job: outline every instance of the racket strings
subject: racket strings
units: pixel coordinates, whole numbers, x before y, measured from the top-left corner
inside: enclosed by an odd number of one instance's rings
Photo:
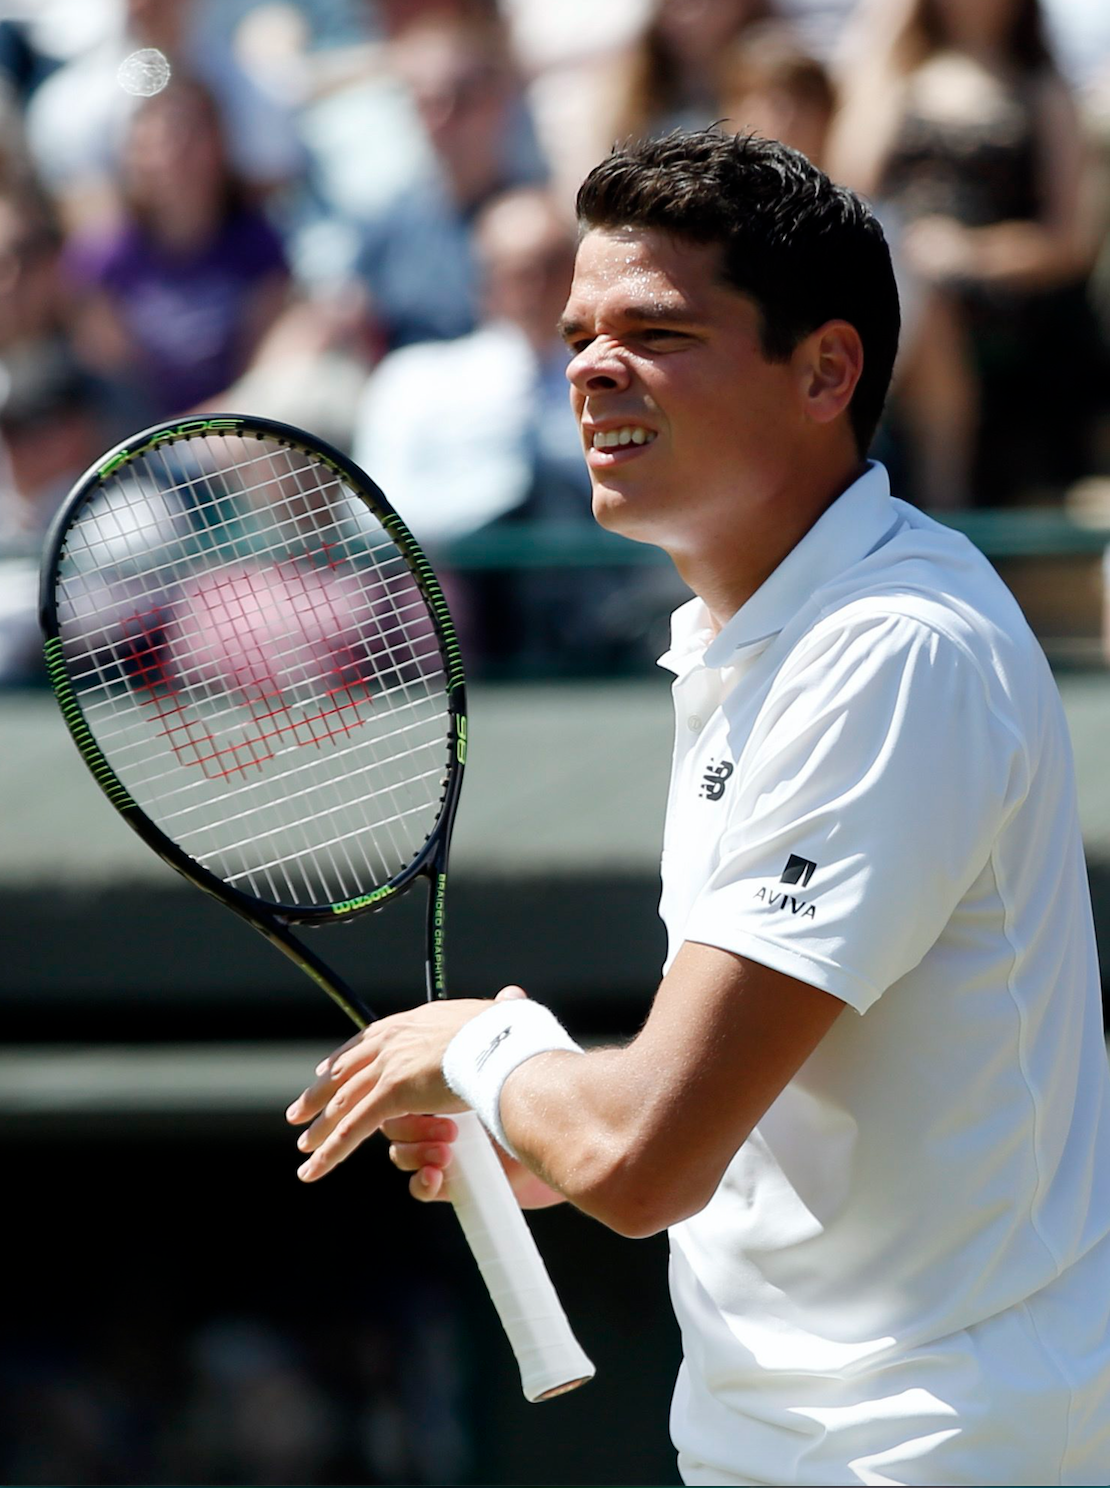
[[[422,636],[423,646],[414,644],[409,622],[426,613],[426,605],[391,540],[387,540],[366,554],[376,567],[357,571],[358,582],[383,649],[396,661],[412,659],[430,663],[438,654],[438,643],[430,629]],[[167,588],[180,581],[184,570],[180,560],[170,563],[144,565],[143,576],[146,586],[125,621],[130,634],[139,642],[146,642],[153,654],[165,616],[164,586],[150,588],[152,577],[161,576]],[[110,664],[116,654],[118,637],[105,630],[97,642],[86,627],[81,643],[94,671],[100,661],[99,652],[105,653]],[[248,619],[231,582],[219,585],[218,602],[226,612],[228,621]],[[278,565],[288,587],[298,588],[308,597],[303,577],[296,571],[296,558]],[[136,664],[146,673],[143,679],[154,683],[160,680],[157,655]],[[290,523],[273,522],[265,531],[265,536],[286,541],[291,535],[281,530]],[[392,587],[391,615],[398,623],[391,626],[383,620],[379,601],[388,598]],[[266,609],[266,594],[250,595],[252,608]],[[76,661],[71,671],[75,682],[83,681],[86,675]],[[185,682],[194,681],[180,657],[177,665]],[[411,596],[408,603],[399,602],[400,586],[407,585]],[[74,583],[80,586],[81,578],[75,574]],[[339,567],[333,557],[328,566]]]
[[[373,890],[412,863],[435,825],[447,786],[451,721],[441,643],[428,605],[401,551],[345,479],[328,464],[272,440],[210,435],[201,441],[158,446],[120,467],[74,517],[59,565],[58,615],[70,678],[97,743],[131,795],[162,830],[217,876],[271,902],[304,906],[339,902]]]
[[[257,759],[257,745],[253,745],[248,752],[248,757],[251,757],[251,759]],[[305,490],[301,483],[298,478],[298,486],[299,490]],[[241,677],[237,677],[236,681],[241,683]],[[301,737],[301,731],[298,731],[298,737]],[[350,859],[348,859],[348,866],[354,866],[350,864]],[[275,473],[272,470],[272,460],[271,463],[271,473]],[[312,737],[316,737],[313,734]],[[298,474],[299,477],[299,471]]]

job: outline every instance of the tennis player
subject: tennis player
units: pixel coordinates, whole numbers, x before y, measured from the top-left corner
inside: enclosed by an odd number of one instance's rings
[[[866,458],[894,362],[899,316],[887,245],[866,205],[781,144],[708,132],[618,150],[589,175],[578,197],[582,234],[564,325],[573,400],[601,525],[665,549],[696,596],[676,613],[664,666],[674,673],[676,739],[664,844],[662,910],[671,941],[665,973],[642,1031],[628,1047],[582,1051],[550,1011],[510,988],[495,1001],[439,1002],[377,1023],[321,1064],[318,1080],[291,1108],[311,1181],[381,1128],[418,1198],[437,1198],[450,1163],[451,1119],[410,1113],[475,1109],[498,1142],[525,1205],[565,1199],[629,1237],[670,1228],[672,1292],[685,1346],[671,1417],[681,1473],[689,1484],[1090,1484],[1110,1482],[1110,1105],[1092,924],[1065,721],[1047,664],[1013,599],[971,544],[890,495],[885,469]]]

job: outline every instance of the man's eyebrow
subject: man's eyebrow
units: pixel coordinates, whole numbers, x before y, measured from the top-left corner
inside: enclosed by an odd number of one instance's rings
[[[690,327],[698,318],[690,307],[663,301],[647,301],[625,305],[615,317],[618,321],[639,324],[679,324]],[[563,339],[568,341],[586,331],[585,322],[572,317],[562,317],[557,323],[557,331]]]
[[[568,341],[579,334],[584,328],[583,322],[569,317],[560,317],[556,324],[556,332],[564,341]]]

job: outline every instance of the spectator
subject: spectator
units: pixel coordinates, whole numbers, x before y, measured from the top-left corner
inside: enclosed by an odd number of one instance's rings
[[[366,311],[365,296],[349,285],[341,288],[314,287],[295,297],[255,349],[255,354],[243,375],[198,406],[197,412],[241,409],[309,429],[315,434],[344,450],[351,448],[357,409],[368,374],[380,357],[381,349]]]
[[[522,517],[590,525],[589,482],[568,400],[565,351],[554,330],[569,287],[574,247],[572,226],[545,192],[531,187],[504,194],[486,206],[475,224],[475,242],[483,293],[482,323],[477,330],[450,343],[428,343],[401,348],[386,357],[367,384],[357,424],[354,457],[375,477],[419,538],[432,549],[503,520]],[[510,577],[450,578],[453,600],[467,627],[467,654],[488,663],[570,670],[597,664],[619,641],[608,611],[620,605],[616,575],[530,570]]]
[[[434,171],[385,208],[366,228],[357,268],[369,289],[390,348],[467,334],[475,328],[479,315],[477,275],[472,250],[473,223],[479,210],[503,190],[526,183],[512,158],[508,136],[520,118],[520,94],[504,25],[495,18],[430,14],[407,30],[396,45],[397,69],[408,86],[434,156]]]
[[[28,141],[38,170],[47,187],[58,196],[68,225],[82,225],[104,213],[118,165],[119,151],[135,101],[118,86],[116,75],[122,59],[138,48],[156,48],[164,53],[175,72],[184,71],[201,79],[218,102],[228,141],[229,154],[238,177],[259,193],[291,180],[302,167],[303,155],[289,113],[260,89],[236,61],[229,48],[204,31],[192,0],[123,0],[120,25],[105,41],[59,68],[34,92],[27,113]]]
[[[661,134],[675,128],[706,128],[722,116],[718,68],[722,51],[748,27],[772,14],[771,0],[656,0],[652,17],[638,45],[626,59],[614,86],[617,102],[609,139],[638,138]]]
[[[57,344],[42,343],[36,357],[14,362],[5,377],[0,415],[0,685],[20,685],[39,680],[42,642],[37,620],[38,565],[44,534],[67,491],[100,451],[95,390]]]
[[[37,559],[44,534],[69,489],[100,451],[95,390],[87,377],[57,348],[51,348],[33,363],[25,363],[6,379],[0,411],[0,543],[29,552]]]
[[[593,0],[562,0],[555,6],[548,0],[501,0],[512,31],[515,52],[528,81],[527,98],[542,148],[551,170],[551,187],[559,201],[573,202],[579,184],[591,166],[609,149],[613,139],[614,84],[625,77],[623,59],[637,47],[656,0],[607,0],[600,6]]]
[[[334,26],[314,37],[307,17],[284,7],[265,7],[248,14],[236,35],[236,46],[263,86],[300,101],[299,128],[310,158],[313,191],[323,203],[354,223],[374,219],[396,196],[434,168],[434,157],[411,96],[394,62],[408,32],[433,24],[473,21],[490,29],[499,29],[497,0],[358,0],[344,16],[349,25],[337,37]],[[539,150],[523,104],[514,109],[504,140],[510,179],[533,179]],[[367,149],[367,141],[388,141],[388,147]],[[317,10],[313,20],[333,19],[326,11]]]
[[[0,185],[33,185],[35,177],[27,147],[21,101],[15,87],[9,77],[0,68]]]
[[[123,217],[110,233],[77,238],[69,250],[68,265],[77,293],[79,345],[93,368],[118,382],[130,399],[133,424],[182,413],[224,387],[247,366],[254,348],[283,305],[288,283],[282,243],[259,209],[253,207],[226,156],[220,118],[209,93],[199,84],[179,76],[161,93],[145,101],[133,116],[125,147],[122,171]]]
[[[791,30],[775,23],[752,28],[725,52],[720,68],[721,113],[730,129],[753,132],[791,145],[824,169],[829,131],[836,105],[836,95],[829,73],[821,62],[800,48]]]
[[[834,174],[896,212],[903,222],[902,253],[928,292],[915,335],[907,339],[899,370],[898,397],[915,460],[918,499],[936,508],[1010,496],[1040,448],[1054,452],[1050,475],[1066,480],[1081,472],[1081,430],[1095,356],[1094,328],[1082,291],[1094,255],[1085,194],[1086,159],[1076,107],[1046,44],[1038,0],[1003,0],[991,5],[966,5],[954,0],[911,0],[892,36],[889,12],[871,7],[846,81],[845,102],[831,150]]]
[[[47,348],[65,339],[63,327],[63,305],[58,272],[61,232],[49,202],[31,182],[0,183],[0,362],[9,381],[15,374],[14,368],[38,360]]]
[[[388,355],[368,381],[358,420],[353,454],[381,483],[421,540],[433,544],[453,540],[522,507],[534,484],[538,459],[549,469],[547,514],[566,515],[568,509],[586,512],[588,488],[580,444],[569,408],[565,376],[566,356],[554,330],[569,284],[574,245],[571,227],[544,192],[533,188],[501,195],[486,207],[477,220],[474,236],[485,305],[479,329],[446,345],[430,342],[403,348]]]

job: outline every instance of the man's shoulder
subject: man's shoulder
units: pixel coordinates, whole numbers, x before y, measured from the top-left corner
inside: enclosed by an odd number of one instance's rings
[[[894,501],[901,523],[889,539],[814,594],[796,637],[872,631],[876,623],[887,619],[890,636],[911,637],[919,631],[930,631],[983,664],[994,667],[1001,659],[1015,663],[1041,654],[1040,647],[1014,597],[984,555],[965,536],[901,502]]]
[[[1054,688],[1048,663],[1016,600],[981,553],[963,535],[927,520],[907,525],[876,551],[820,589],[784,635],[780,676],[823,678],[835,673],[853,688],[863,687],[866,679],[914,670],[917,685],[940,684],[941,674],[973,669],[993,710],[1008,717],[1023,733],[1035,724]],[[923,653],[928,653],[928,666],[914,666]]]

